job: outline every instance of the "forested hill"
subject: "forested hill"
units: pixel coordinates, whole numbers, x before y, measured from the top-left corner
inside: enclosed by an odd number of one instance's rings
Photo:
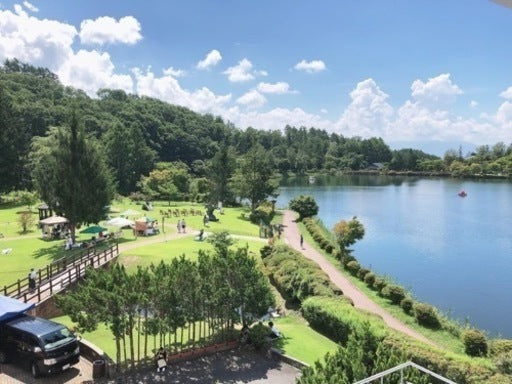
[[[7,61],[0,69],[0,144],[3,150],[0,155],[0,177],[4,190],[25,187],[29,181],[27,162],[32,137],[45,135],[50,127],[68,125],[72,106],[76,106],[81,120],[87,133],[106,143],[116,129],[126,132],[126,140],[137,140],[134,150],[147,154],[148,167],[138,171],[147,173],[156,161],[182,161],[193,168],[212,158],[222,142],[231,145],[239,155],[245,154],[255,140],[261,143],[271,158],[276,169],[282,172],[304,173],[309,170],[344,168],[360,169],[371,163],[391,161],[392,152],[382,140],[375,138],[364,140],[357,138],[349,139],[339,135],[312,128],[283,127],[283,131],[266,131],[250,128],[241,130],[215,116],[198,114],[186,108],[166,103],[156,99],[127,94],[119,90],[101,90],[95,99],[88,97],[83,91],[63,86],[55,75],[46,69],[33,67],[16,61]]]
[[[12,59],[0,67],[0,192],[23,188],[30,188],[29,155],[33,137],[48,135],[49,128],[69,125],[72,108],[76,108],[80,120],[88,134],[97,138],[102,143],[111,166],[117,170],[118,189],[122,193],[132,192],[141,176],[149,173],[157,162],[181,161],[188,165],[194,175],[204,175],[205,166],[222,144],[231,145],[238,156],[243,156],[257,141],[263,146],[275,170],[284,173],[290,172],[302,174],[308,171],[355,170],[364,169],[373,163],[383,163],[390,170],[413,170],[458,173],[510,173],[512,169],[512,148],[499,143],[491,150],[481,146],[475,156],[466,158],[454,151],[449,151],[443,160],[414,149],[392,151],[381,138],[362,139],[357,137],[349,138],[310,127],[283,127],[282,131],[266,131],[253,128],[240,129],[218,117],[198,114],[186,108],[166,103],[156,99],[127,94],[119,90],[100,90],[97,98],[90,98],[83,91],[63,86],[55,75],[46,69],[33,67]]]

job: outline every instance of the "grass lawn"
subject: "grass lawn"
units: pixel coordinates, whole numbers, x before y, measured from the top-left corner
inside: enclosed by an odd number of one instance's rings
[[[334,342],[310,328],[306,321],[297,314],[291,313],[285,317],[272,319],[276,326],[282,334],[282,338],[279,340],[278,347],[283,350],[288,355],[311,365],[316,361],[323,358],[327,352],[334,353],[339,346]]]
[[[244,207],[230,208],[224,208],[221,215],[218,210],[214,210],[214,215],[220,220],[216,222],[210,222],[208,228],[203,226],[203,216],[191,215],[177,217],[165,218],[161,215],[160,211],[164,211],[177,209],[190,211],[190,208],[201,211],[204,215],[205,211],[204,204],[184,202],[175,202],[170,205],[166,202],[160,201],[152,201],[153,211],[143,211],[141,205],[136,204],[127,199],[120,200],[112,203],[110,217],[118,217],[120,213],[128,209],[133,209],[139,211],[141,215],[129,219],[134,219],[141,217],[145,214],[158,220],[160,227],[165,226],[166,231],[169,229],[176,229],[176,225],[178,220],[184,219],[188,227],[199,230],[203,227],[207,231],[216,232],[227,231],[233,234],[252,236],[259,236],[259,227],[248,220],[250,210]]]
[[[187,236],[175,240],[143,246],[122,253],[119,260],[122,264],[126,266],[128,271],[134,271],[138,265],[143,266],[148,266],[152,263],[157,265],[162,260],[166,261],[184,254],[188,259],[197,260],[199,250],[212,250],[211,244],[206,241],[195,241],[193,236]],[[243,247],[247,244],[249,247],[249,251],[258,256],[259,261],[259,249],[265,244],[259,241],[235,240],[234,247]]]
[[[34,205],[32,209],[35,225],[27,229],[27,233],[23,234],[18,221],[19,219],[19,213],[23,211],[27,211],[27,206],[19,204],[7,203],[2,203],[0,206],[0,234],[7,238],[10,237],[15,237],[23,235],[26,236],[31,235],[33,236],[41,234],[37,229],[37,224],[39,219],[37,207],[39,204]]]

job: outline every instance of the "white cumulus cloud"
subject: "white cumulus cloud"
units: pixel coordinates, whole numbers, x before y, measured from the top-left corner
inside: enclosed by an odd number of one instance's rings
[[[205,58],[197,63],[196,68],[202,70],[210,68],[218,64],[222,59],[222,57],[219,51],[215,49],[214,49],[208,53]]]
[[[233,107],[223,112],[223,117],[242,128],[253,127],[260,129],[271,130],[281,130],[287,125],[299,127],[314,127],[328,130],[332,128],[332,124],[329,120],[324,119],[317,115],[309,113],[298,107],[292,109],[282,108],[274,108],[265,112],[251,111],[242,113],[238,107]]]
[[[412,97],[427,106],[436,107],[445,105],[454,102],[457,96],[464,92],[455,84],[451,80],[449,73],[446,73],[430,79],[426,82],[421,81],[423,80],[418,79],[413,82],[411,86],[412,93]]]
[[[104,52],[80,50],[67,60],[57,72],[58,75],[63,84],[72,86],[83,90],[90,96],[94,97],[100,88],[104,88],[121,89],[129,93],[133,93],[133,81],[130,75],[124,74],[114,74],[115,68],[108,53]]]
[[[165,75],[169,75],[175,77],[182,77],[186,75],[186,71],[180,69],[176,69],[171,66],[166,69],[163,69],[164,76]]]
[[[284,94],[289,93],[291,92],[289,88],[290,88],[289,84],[286,82],[282,82],[270,83],[260,82],[257,87],[258,91],[262,93],[273,94]]]
[[[73,53],[71,46],[77,33],[76,28],[72,25],[53,20],[41,19],[28,15],[17,3],[19,9],[14,12],[7,10],[0,10],[0,62],[9,59],[17,58],[21,61],[37,66],[42,66],[54,71],[58,69]]]
[[[310,61],[302,60],[300,62],[296,64],[294,68],[297,70],[302,71],[306,71],[304,72],[311,73],[320,72],[326,69],[326,67],[325,63],[321,60],[314,60]]]
[[[357,83],[356,88],[349,94],[352,100],[343,113],[337,125],[342,134],[346,136],[352,136],[357,135],[366,137],[375,136],[386,130],[393,115],[393,109],[387,100],[389,96],[381,90],[374,80],[370,78]]]
[[[96,44],[100,45],[120,43],[133,45],[142,39],[141,30],[141,26],[137,19],[132,16],[126,16],[119,19],[118,21],[114,18],[107,16],[102,16],[94,20],[88,19],[82,21],[80,28],[80,39],[83,44]]]
[[[242,82],[254,79],[254,75],[251,72],[253,65],[248,59],[244,58],[244,59],[240,61],[236,66],[229,67],[224,73],[224,74],[228,75],[228,80],[232,82]]]
[[[478,102],[474,100],[471,100],[470,105],[471,108],[476,108],[478,106]]]
[[[506,99],[512,99],[512,86],[510,87],[504,91],[500,93],[500,96]]]
[[[251,90],[246,93],[237,99],[237,103],[245,106],[249,108],[258,108],[264,105],[267,101],[267,100],[261,93],[256,90]]]
[[[251,80],[255,78],[255,76],[266,76],[268,75],[267,71],[261,70],[253,70],[253,66],[251,62],[246,58],[239,61],[237,65],[230,67],[225,71],[223,73],[227,75],[230,82],[243,82]]]
[[[28,9],[30,11],[35,13],[39,12],[39,9],[35,6],[29,2],[27,1],[23,1],[23,3],[24,7]]]
[[[221,114],[226,104],[231,101],[231,94],[223,95],[217,95],[207,88],[203,87],[192,92],[182,88],[177,79],[169,75],[165,75],[161,77],[157,77],[149,69],[145,71],[135,68],[133,72],[135,76],[137,93],[140,95],[144,95],[157,98],[168,102],[174,104],[180,105],[201,113],[209,112],[210,113]]]

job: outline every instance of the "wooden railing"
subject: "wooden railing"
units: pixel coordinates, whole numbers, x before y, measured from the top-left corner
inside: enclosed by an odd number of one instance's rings
[[[16,283],[3,287],[3,295],[22,300],[25,302],[29,301],[38,303],[63,289],[83,276],[87,267],[98,267],[118,256],[119,252],[118,244],[116,243],[108,248],[98,252],[95,248],[90,248],[83,252],[62,258],[57,260],[38,271],[36,281],[36,288],[30,290],[28,277],[22,279],[18,279]]]

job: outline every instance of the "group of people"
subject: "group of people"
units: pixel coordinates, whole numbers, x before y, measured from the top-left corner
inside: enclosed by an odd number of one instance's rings
[[[184,219],[180,220],[178,220],[177,225],[177,229],[178,233],[186,233],[186,224]]]

